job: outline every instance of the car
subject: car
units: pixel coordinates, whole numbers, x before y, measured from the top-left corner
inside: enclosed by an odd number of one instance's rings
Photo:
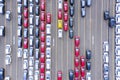
[[[69,14],[72,18],[74,14],[74,6],[70,6],[69,9]]]
[[[8,21],[12,20],[11,19],[11,12],[10,11],[6,11],[6,15],[5,16]]]
[[[37,70],[35,70],[34,75],[34,80],[39,80],[39,71]]]
[[[5,58],[5,63],[6,65],[10,65],[11,63],[11,56],[10,55],[6,55]]]
[[[20,15],[18,15],[18,26],[22,26],[22,16]]]
[[[29,47],[33,47],[34,42],[34,38],[35,37],[31,36],[29,38]]]
[[[5,36],[5,26],[0,26],[0,36],[3,37]]]
[[[46,46],[50,47],[51,45],[51,37],[52,36],[48,35],[46,37]]]
[[[86,59],[89,60],[91,59],[91,54],[92,54],[91,50],[87,49],[86,52]]]
[[[103,44],[103,51],[108,52],[109,50],[109,46],[108,41],[104,41]]]
[[[115,71],[116,77],[120,77],[120,73],[119,75],[120,71],[120,67],[117,67],[116,65]]]
[[[86,75],[86,80],[92,80],[91,76],[91,72],[87,72]]]
[[[110,14],[109,11],[104,11],[104,20],[108,20],[110,16],[108,15]]]
[[[34,4],[31,4],[30,2],[29,7],[29,14],[34,14]]]
[[[6,76],[5,79],[6,80],[11,80],[10,76]]]
[[[28,18],[28,8],[24,8],[23,16],[26,18]]]
[[[74,21],[73,17],[70,17],[69,20],[69,27],[72,28],[73,28],[73,25]]]
[[[29,35],[32,36],[34,35],[34,29],[33,25],[30,25],[29,28]]]
[[[104,52],[103,55],[103,62],[105,63],[109,63],[109,57],[108,52]]]
[[[34,0],[29,0],[30,3],[34,3]]]
[[[69,31],[69,38],[72,39],[74,35],[74,32],[72,28],[70,28]]]
[[[108,75],[109,73],[109,65],[105,63],[104,65],[103,63],[103,73],[104,75]]]
[[[81,8],[81,16],[84,17],[86,16],[86,11],[85,7],[83,8]]]
[[[116,13],[120,13],[120,3],[116,3]]]
[[[50,71],[46,71],[46,80],[51,80],[51,72]]]
[[[51,34],[51,24],[46,24],[46,34],[49,35]]]
[[[81,67],[84,67],[85,65],[85,58],[86,57],[82,56],[80,58],[80,63]]]
[[[22,38],[20,37],[18,37],[18,48],[22,48]]]
[[[41,63],[45,63],[45,54],[43,53],[41,53],[40,57],[40,61]]]
[[[89,7],[92,5],[92,0],[86,0],[86,6]]]
[[[28,70],[24,70],[23,73],[23,80],[27,80],[28,76]]]
[[[17,51],[17,57],[20,58],[21,58],[23,53],[22,48],[18,48]]]
[[[115,60],[116,66],[120,66],[120,57],[118,56],[117,55]]]
[[[31,76],[30,77],[29,75],[28,80],[34,80],[33,75]]]
[[[40,3],[40,5],[41,11],[45,11],[46,7],[46,5],[45,7],[46,3],[45,0],[41,0]]]
[[[62,71],[58,71],[57,74],[57,80],[62,80]]]
[[[28,69],[28,60],[26,59],[24,60],[23,61],[23,67],[24,71],[26,69]]]
[[[38,38],[36,38],[35,43],[35,48],[38,49],[39,47],[39,45],[40,43]]]
[[[0,14],[4,14],[5,12],[5,5],[2,3],[0,3]]]
[[[29,57],[29,67],[30,67],[34,66],[34,57]]]
[[[80,49],[77,47],[75,47],[75,52],[74,52],[76,57],[78,57],[80,54]]]
[[[74,59],[74,66],[77,67],[78,67],[80,62],[79,63],[79,59],[80,58],[76,57]]]
[[[62,29],[63,27],[63,21],[62,20],[58,20],[58,29]]]
[[[46,58],[51,58],[51,47],[47,47],[46,50]]]
[[[62,10],[60,10],[62,9],[58,10],[58,19],[61,20],[62,18]]]
[[[6,1],[4,0],[0,0],[0,3],[4,3]]]
[[[84,8],[86,3],[86,1],[85,0],[81,0],[81,8]]]
[[[109,80],[109,76],[107,75],[105,75],[103,76],[104,80]]]
[[[28,29],[26,28],[24,28],[24,38],[27,38],[28,36]]]
[[[65,32],[66,31],[68,30],[68,22],[64,22],[63,28]]]
[[[10,54],[11,52],[11,47],[8,43],[5,47],[5,52],[6,54]]]
[[[18,4],[17,11],[18,14],[22,14],[22,4]]]
[[[62,9],[63,4],[62,0],[58,0],[58,9]]]
[[[46,70],[51,70],[51,59],[46,59]]]
[[[17,33],[18,37],[22,37],[22,26],[18,26]]]
[[[46,25],[47,28],[47,25],[51,25],[49,24],[45,24],[45,22],[46,21],[41,21],[40,28],[41,31],[45,31],[45,25]]]
[[[28,28],[28,18],[24,18],[24,23],[23,24],[24,28]]]
[[[24,7],[28,7],[28,0],[24,0],[23,3]]]
[[[66,12],[64,12],[64,20],[65,22],[68,21],[68,13]]]
[[[4,80],[5,76],[5,69],[4,68],[0,68],[0,80]]]
[[[25,37],[23,47],[24,49],[28,49],[28,39],[26,38]]]
[[[35,0],[36,5],[38,5],[40,1],[39,0]]]
[[[22,0],[17,0],[18,5],[19,4],[22,4]],[[2,1],[3,1],[4,0],[0,0]],[[3,3],[4,2],[2,2],[2,3]]]
[[[40,18],[41,21],[45,21],[45,11],[41,11]]]
[[[45,75],[46,74],[42,73],[40,75],[40,80],[45,80]]]
[[[33,67],[29,67],[28,70],[28,76],[33,76],[33,72],[34,68]],[[30,80],[30,79],[29,78],[29,80]]]
[[[69,80],[73,80],[74,78],[74,72],[71,68],[69,71]]]
[[[29,50],[25,49],[23,51],[23,59],[27,59],[28,57],[28,51]]]
[[[45,42],[45,36],[46,38],[45,32],[41,32],[40,38],[41,42]]]
[[[45,73],[45,63],[40,63],[40,71],[41,73]]]
[[[116,3],[119,3],[120,1],[120,0],[116,0]]]
[[[113,28],[114,26],[115,28],[116,23],[116,21],[114,17],[110,17],[108,23],[109,27]],[[120,17],[116,17],[117,21],[118,20],[117,22],[119,22],[119,18]],[[118,18],[118,19],[117,19],[117,18]]]
[[[34,48],[33,47],[29,47],[29,57],[32,57],[34,54]]]
[[[34,15],[29,15],[29,24],[32,25],[34,24]]]
[[[63,36],[63,30],[62,29],[58,29],[58,38],[62,38]]]
[[[67,12],[68,10],[68,2],[66,1],[65,0],[63,6],[64,4],[64,12]]]
[[[74,71],[75,77],[79,77],[80,70],[78,69],[80,68],[75,67]]]
[[[79,36],[75,36],[74,39],[74,43],[76,47],[79,47],[80,43],[80,37]]]
[[[46,19],[47,17],[46,22],[47,24],[51,24],[51,14],[49,13],[47,13]]]
[[[85,77],[85,68],[83,67],[82,66],[80,71],[81,77]]]
[[[116,23],[119,24],[120,22],[120,14],[116,14]]]
[[[69,0],[70,5],[73,5],[74,4],[74,0]]]
[[[35,60],[35,70],[38,70],[39,68],[39,60]]]
[[[43,42],[41,42],[40,50],[41,52],[45,52],[45,43]]]
[[[120,25],[118,25],[120,24],[116,25],[115,31],[117,36],[118,35],[120,34]]]
[[[40,28],[36,27],[35,32],[35,37],[38,38],[39,36],[39,29]]]
[[[75,77],[74,80],[79,80],[79,77]],[[82,80],[81,78],[80,80]]]
[[[40,56],[40,52],[39,49],[35,49],[35,59],[38,60]]]
[[[35,16],[36,20],[35,18],[35,25],[38,26],[39,26],[40,22],[40,20],[39,16]]]
[[[92,62],[88,61],[86,63],[86,70],[90,71],[91,69],[91,63]]]
[[[118,35],[116,35],[115,39],[115,43],[116,45],[120,45],[120,36]]]
[[[116,56],[120,56],[120,46],[116,46],[115,49],[115,54]]]
[[[39,6],[37,5],[36,4],[35,11],[35,15],[39,16],[40,12]]]

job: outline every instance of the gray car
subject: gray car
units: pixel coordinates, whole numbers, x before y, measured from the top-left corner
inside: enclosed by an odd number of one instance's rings
[[[38,60],[39,60],[40,54],[39,49],[36,49],[35,52],[35,59]]]
[[[22,26],[22,16],[20,15],[18,15],[18,25],[21,26]]]
[[[35,13],[38,17],[39,16],[40,10],[39,6],[37,5],[36,5],[35,9]]]
[[[22,48],[22,38],[20,37],[18,37],[18,48]]]
[[[74,6],[70,6],[69,9],[69,13],[71,17],[74,15]]]
[[[35,48],[31,47],[29,49],[29,55],[31,58],[34,54],[34,49]]]
[[[73,25],[74,21],[72,17],[70,17],[69,20],[69,27],[72,28],[73,28]]]
[[[73,80],[74,78],[74,72],[71,68],[69,71],[69,80]]]
[[[84,17],[86,16],[86,11],[85,7],[83,8],[81,8],[81,16]]]
[[[35,2],[38,6],[39,3],[39,0],[35,0]]]
[[[24,28],[24,38],[27,38],[28,36],[28,29],[26,28]]]
[[[91,54],[92,54],[91,50],[88,50],[87,48],[86,53],[86,59],[89,60],[91,59]]]
[[[39,37],[39,29],[40,28],[36,27],[35,34],[36,37]]]
[[[70,28],[69,31],[69,38],[72,39],[74,35],[74,33],[73,28]]]
[[[39,49],[39,38],[36,38],[35,43],[35,48],[38,49]]]

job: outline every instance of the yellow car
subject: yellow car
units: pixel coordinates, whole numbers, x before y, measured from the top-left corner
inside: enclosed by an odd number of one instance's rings
[[[58,20],[58,28],[61,29],[63,27],[62,20]]]

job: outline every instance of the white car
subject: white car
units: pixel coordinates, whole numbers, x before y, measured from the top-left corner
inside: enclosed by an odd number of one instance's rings
[[[2,3],[0,3],[0,14],[4,14],[5,12],[5,5]]]
[[[6,45],[5,50],[6,54],[10,54],[11,52],[11,47],[8,43],[8,45]]]
[[[116,35],[119,34],[120,34],[120,25],[116,25],[116,29],[115,27],[116,31]]]
[[[46,71],[46,80],[51,80],[51,72],[50,71]]]
[[[103,59],[104,63],[109,63],[109,57],[108,52],[104,52],[103,55]]]
[[[33,67],[29,67],[28,71],[28,75],[31,76],[33,76]]]
[[[46,33],[47,35],[51,34],[51,24],[46,24]]]
[[[28,60],[23,60],[23,67],[24,71],[26,69],[28,69]]]
[[[20,37],[22,36],[22,26],[18,26],[17,34],[19,38]]]
[[[33,25],[30,25],[29,28],[29,32],[30,36],[33,36],[34,32],[34,28]]]
[[[34,17],[35,16],[31,15],[29,17],[29,24],[32,25],[33,25],[34,21]]]
[[[10,11],[6,11],[6,16],[5,14],[6,19],[10,21],[11,19],[11,12]]]
[[[115,77],[116,79],[114,80],[120,80],[120,77]]]
[[[116,75],[116,77],[120,77],[120,67],[116,67],[115,73]]]
[[[29,13],[32,14],[34,13],[34,4],[31,4],[30,2],[29,9]]]
[[[120,68],[120,57],[118,56],[116,56],[116,61],[115,59],[116,63],[115,61],[117,67],[118,65]]]
[[[86,75],[86,80],[92,80],[91,77],[91,72],[87,72]]]
[[[36,71],[37,70],[39,69],[39,60],[35,60],[35,67],[34,65]]]
[[[116,13],[120,13],[120,3],[116,3]]]
[[[28,51],[29,50],[25,49],[23,51],[23,59],[29,58],[28,57]]]
[[[34,80],[39,80],[39,70],[35,70],[34,75]]]
[[[18,12],[17,10],[18,14],[22,14],[22,4],[18,4],[18,9],[17,7]]]
[[[28,79],[29,80],[34,80],[33,76],[29,76]]]
[[[33,47],[34,42],[34,38],[35,37],[31,36],[29,38],[29,46],[32,47]]]
[[[51,69],[51,59],[46,59],[46,69],[49,70]]]
[[[51,37],[52,36],[48,35],[46,37],[46,46],[51,46]]]
[[[5,57],[5,61],[6,65],[12,64],[11,63],[11,56],[10,55],[6,55]]]
[[[116,0],[117,3],[120,3],[120,0]]]
[[[62,9],[63,4],[62,0],[58,0],[58,9]]]
[[[60,29],[58,31],[58,38],[62,38],[63,36],[63,31],[64,30]]]
[[[116,35],[115,41],[116,45],[120,45],[120,35]]]
[[[4,26],[0,26],[0,36],[5,36],[5,27]]]
[[[120,14],[116,14],[116,23],[119,24],[120,22]]]
[[[22,48],[18,48],[17,52],[17,56],[18,58],[22,57],[23,51],[22,53]]]
[[[116,46],[115,48],[115,52],[116,56],[120,56],[120,46]]]
[[[31,68],[34,64],[34,57],[29,57],[29,65]]]
[[[103,50],[107,52],[109,51],[109,48],[108,41],[104,41],[103,44]]]
[[[9,76],[7,76],[6,75],[5,80],[11,80]]]
[[[46,58],[51,58],[51,47],[47,47],[46,50]]]

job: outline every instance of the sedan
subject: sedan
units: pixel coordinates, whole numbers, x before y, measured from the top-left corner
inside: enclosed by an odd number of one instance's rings
[[[104,11],[104,20],[108,20],[110,16],[109,13],[110,15],[109,11]]]
[[[41,34],[40,38],[41,42],[45,42],[45,32],[41,32]]]
[[[86,70],[90,71],[91,69],[91,63],[92,62],[88,61],[86,63]]]
[[[86,59],[89,60],[91,59],[91,56],[92,52],[90,50],[86,50]]]
[[[82,56],[80,58],[80,63],[81,67],[84,67],[85,65],[85,58],[86,57]]]
[[[69,31],[69,38],[72,39],[74,35],[73,28],[70,28]]]
[[[74,59],[74,66],[77,67],[78,67],[80,62],[79,63],[79,59],[80,58],[76,57]]]
[[[68,22],[64,22],[64,27],[63,25],[64,31],[66,31],[68,30]]]
[[[62,19],[62,10],[59,10],[58,13],[58,19]]]
[[[40,80],[45,80],[45,74],[44,73],[40,73]]]
[[[64,21],[68,21],[68,13],[66,11],[64,14]]]
[[[45,63],[45,54],[43,53],[41,53],[40,57],[40,61],[41,63]]]
[[[41,11],[40,17],[41,21],[45,21],[45,11]]]
[[[69,13],[72,18],[74,14],[74,6],[70,6],[69,9]]]
[[[90,7],[92,4],[92,0],[86,0],[86,6]]]
[[[23,14],[25,18],[28,18],[28,8],[24,8],[24,13]]]
[[[81,0],[81,7],[85,7],[85,0]]]
[[[80,49],[77,47],[75,47],[75,55],[77,58],[80,54]]]
[[[75,46],[78,47],[80,43],[80,37],[79,36],[75,36],[74,41]]]
[[[26,28],[28,28],[28,18],[24,18],[24,21],[23,26]]]
[[[28,49],[28,39],[26,38],[24,39],[24,43],[23,47],[24,49]]]
[[[45,5],[45,0],[41,0],[40,5],[41,11],[45,11],[46,6]]]
[[[41,52],[45,52],[45,43],[43,42],[41,42],[40,50]]]
[[[45,63],[41,63],[40,66],[40,73],[45,73]]]
[[[64,1],[64,12],[67,12],[68,10],[68,2],[66,1]]]
[[[73,80],[74,78],[74,72],[71,68],[69,71],[69,80]]]
[[[85,68],[83,67],[81,67],[81,72],[80,70],[81,76],[81,77],[85,77]]]
[[[41,21],[40,29],[41,31],[45,31],[45,21]]]
[[[86,16],[86,11],[85,7],[83,8],[81,8],[81,16],[84,17]]]
[[[62,72],[60,71],[58,71],[57,76],[57,80],[62,80]]]
[[[69,27],[72,28],[73,28],[73,25],[74,21],[73,17],[70,17],[69,20]]]
[[[49,13],[47,13],[47,21],[46,19],[47,24],[51,24],[51,14]]]
[[[79,77],[79,73],[80,73],[78,68],[76,66],[74,70],[75,77]]]

